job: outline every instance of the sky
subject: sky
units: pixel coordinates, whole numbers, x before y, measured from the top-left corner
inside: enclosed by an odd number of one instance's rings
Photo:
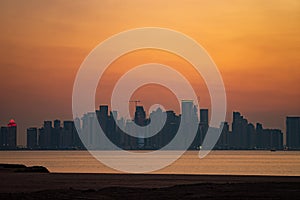
[[[0,5],[0,92],[0,125],[6,125],[12,117],[18,125],[18,144],[25,144],[25,128],[32,126],[41,126],[44,120],[52,120],[56,119],[67,120],[72,119],[72,90],[76,74],[82,62],[92,49],[110,36],[129,29],[145,27],[160,27],[172,29],[183,33],[191,37],[204,47],[218,67],[224,81],[227,95],[227,120],[231,121],[232,111],[240,111],[251,123],[261,122],[265,127],[285,129],[285,116],[290,115],[300,115],[300,17],[300,2],[296,0],[230,0],[226,1],[218,0],[210,1],[192,0],[153,1],[141,0],[121,1],[105,0],[42,0],[1,0]],[[167,52],[151,50],[141,50],[122,56],[111,65],[99,82],[96,98],[96,105],[109,103],[109,98],[114,84],[123,73],[137,65],[149,62],[163,63],[173,67],[186,76],[199,96],[201,107],[210,107],[210,101],[204,81],[192,68],[189,63],[179,57]],[[173,109],[178,112],[178,104],[168,89],[155,85],[147,85],[135,92],[132,99],[140,99],[142,104],[147,108],[153,103],[159,102],[166,105],[166,109]]]

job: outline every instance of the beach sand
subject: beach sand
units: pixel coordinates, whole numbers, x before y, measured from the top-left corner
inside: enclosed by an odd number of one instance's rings
[[[249,176],[215,175],[163,175],[141,174],[102,174],[58,173],[20,172],[15,172],[4,170],[0,170],[0,199],[123,199],[214,199],[300,199],[300,177]]]

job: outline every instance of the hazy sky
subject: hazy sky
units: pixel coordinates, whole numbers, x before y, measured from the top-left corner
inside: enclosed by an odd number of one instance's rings
[[[0,5],[1,43],[0,56],[0,125],[6,125],[10,118],[14,118],[19,126],[19,143],[24,141],[25,128],[31,126],[41,126],[44,120],[52,120],[58,118],[63,120],[72,118],[71,102],[73,82],[81,63],[91,50],[102,41],[114,34],[128,29],[151,26],[168,28],[176,30],[188,35],[193,38],[205,48],[218,66],[224,80],[227,93],[229,121],[233,110],[241,111],[252,123],[262,122],[264,126],[284,129],[286,115],[300,115],[300,109],[300,36],[300,0],[259,0],[203,1],[199,0],[191,1],[149,1],[145,0],[127,1],[50,0],[1,0]],[[209,106],[209,100],[205,86],[184,60],[166,52],[146,51],[132,53],[122,57],[112,64],[105,77],[101,80],[96,103],[108,103],[108,97],[110,90],[119,76],[134,65],[150,62],[161,62],[172,66],[184,74],[192,83],[202,102],[203,107]],[[138,91],[133,98],[142,98],[143,103],[147,105],[156,101],[168,104],[168,99],[173,97],[165,90],[157,90],[156,85],[141,89],[141,96]],[[162,94],[169,98],[159,98]],[[145,94],[146,88],[150,93]]]

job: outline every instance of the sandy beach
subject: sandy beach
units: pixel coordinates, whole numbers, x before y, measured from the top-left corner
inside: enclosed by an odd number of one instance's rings
[[[0,199],[300,199],[300,177],[260,176],[198,175],[163,175],[141,174],[100,174],[66,173],[50,173],[28,172],[14,172],[11,170],[0,170]]]

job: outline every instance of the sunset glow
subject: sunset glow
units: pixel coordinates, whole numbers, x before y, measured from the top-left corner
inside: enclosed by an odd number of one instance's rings
[[[285,129],[285,116],[299,114],[300,110],[299,100],[300,96],[300,2],[296,0],[289,0],[201,1],[145,1],[100,1],[46,0],[42,1],[34,0],[25,1],[17,0],[5,0],[0,3],[1,42],[0,63],[0,88],[1,92],[0,119],[1,124],[13,117],[17,120],[20,133],[18,143],[24,143],[26,127],[41,125],[44,119],[72,119],[71,101],[73,85],[77,71],[85,58],[93,48],[109,37],[122,31],[142,27],[162,27],[176,30],[190,36],[205,48],[217,65],[223,78],[227,94],[228,122],[234,110],[241,111],[253,122],[260,121],[267,127]],[[167,52],[155,50],[142,50],[132,52],[117,59],[109,68],[100,81],[96,96],[96,108],[100,104],[109,104],[111,92],[117,80],[127,71],[138,65],[152,62],[165,64],[172,67],[181,73],[190,81],[200,100],[200,107],[210,107],[210,100],[207,88],[202,78],[188,62],[182,58]],[[179,113],[178,105],[171,92],[157,85],[148,85],[139,89],[132,98],[141,100],[147,111],[153,103],[161,103],[166,105],[167,109],[172,109]]]

